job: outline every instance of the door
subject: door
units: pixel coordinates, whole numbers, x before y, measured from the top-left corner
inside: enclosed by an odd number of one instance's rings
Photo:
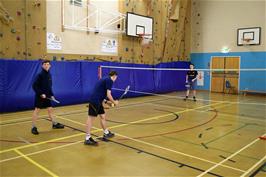
[[[212,71],[211,73],[212,77],[211,82],[211,91],[214,92],[223,92],[224,90],[224,71]],[[224,60],[225,62],[224,58],[219,57],[215,57],[213,58],[212,59],[212,64],[211,69],[224,69]]]
[[[214,92],[225,93],[226,89],[226,85],[225,82],[228,81],[229,81],[232,87],[234,87],[234,92],[236,93],[238,92],[239,74],[239,66],[240,58],[238,57],[214,57],[213,56],[212,61],[211,69],[233,69],[233,71],[228,71],[224,70],[220,71],[212,71],[211,74],[212,75],[211,80],[211,91]]]
[[[238,89],[239,85],[238,86],[239,80],[239,61],[240,61],[239,57],[226,57],[225,60],[225,69],[234,69],[234,71],[225,71],[225,81],[228,80],[232,86],[233,88],[234,86],[234,92],[238,93]],[[226,89],[225,87],[224,89]]]

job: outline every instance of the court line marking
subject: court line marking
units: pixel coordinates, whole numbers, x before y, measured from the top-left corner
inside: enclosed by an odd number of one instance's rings
[[[193,143],[195,142],[186,141],[182,139],[179,139],[177,138],[164,135],[161,137],[164,137],[170,140],[175,141],[176,141],[189,144],[200,147],[202,147],[202,145],[201,144]],[[225,150],[214,147],[208,146],[208,148],[214,150],[229,154],[230,154],[234,153],[226,150]],[[240,154],[238,155],[244,157],[242,158],[247,158],[251,159],[255,161],[259,160],[260,159],[256,158],[242,154]]]
[[[52,139],[45,141],[40,142],[27,145],[19,146],[20,147],[11,148],[3,150],[0,151],[0,154],[3,153],[12,151],[26,148],[35,146],[45,144],[50,142],[63,140],[66,139],[75,137],[80,136],[85,134],[83,133],[79,133],[77,134],[71,135],[59,138]],[[95,133],[94,131],[93,133]]]
[[[60,177],[54,173],[43,166],[30,158],[27,156],[23,154],[23,153],[16,149],[17,150],[13,150],[28,161],[34,165],[38,167],[50,175],[54,177]]]
[[[43,150],[37,151],[32,153],[24,154],[25,156],[29,156],[37,154],[48,151],[57,149],[65,147],[76,144],[80,143],[83,141],[78,141],[76,142],[75,142],[59,146],[54,147],[52,148],[48,148]],[[1,160],[0,159],[0,163],[10,161],[10,160],[14,160],[23,157],[21,156],[17,156],[15,157],[9,158]]]
[[[140,140],[136,139],[123,135],[116,133],[116,135],[117,135],[124,138],[144,144],[161,149],[172,152],[178,154],[186,156],[192,158],[196,159],[213,164],[217,164],[218,163],[208,160],[202,158],[187,154],[183,153],[184,152],[177,151],[167,148],[154,144],[150,143]],[[60,117],[61,119],[69,121],[77,124],[85,126],[84,125],[86,124],[82,123],[72,120],[66,118]],[[240,169],[225,165],[221,165],[221,166],[232,169],[237,171],[244,172],[246,171]],[[102,130],[95,127],[92,127],[97,130]]]
[[[239,153],[255,143],[261,139],[257,138],[250,143],[243,147],[239,150],[235,152],[236,153],[230,155],[230,156],[220,162],[208,169],[204,172],[197,176],[198,177],[200,177],[206,174],[217,167],[222,165],[223,163],[229,159],[230,159]],[[260,136],[265,136],[266,134],[264,134]]]
[[[18,139],[19,139],[25,143],[28,144],[32,144],[24,138],[22,137],[18,137]]]
[[[177,111],[172,113],[164,114],[163,115],[155,116],[144,119],[139,120],[130,122],[125,124],[118,125],[110,127],[108,128],[111,129],[120,127],[124,127],[124,126],[136,123],[152,120],[157,119],[164,117],[166,117],[172,115],[173,115],[173,113],[178,114],[186,112],[193,111],[197,109],[201,109],[202,108],[211,106],[221,104],[223,103],[213,103],[215,104],[211,104],[198,107],[194,108],[189,108],[181,111]],[[85,124],[69,119],[67,119],[61,116],[56,115],[56,117],[66,120],[67,120],[74,123],[81,125],[83,125],[84,127]]]
[[[261,122],[266,124],[266,120],[262,120],[255,118],[250,118],[244,115],[245,116],[241,115],[236,115],[238,114],[234,115],[225,113],[223,113],[217,110],[219,113],[219,115],[230,117],[241,117],[241,119],[244,119],[254,121]],[[157,106],[172,108],[176,108],[178,107],[175,107],[176,106],[166,105],[162,105],[164,104],[159,105],[159,103],[145,103],[147,104],[151,104]],[[213,108],[215,108],[215,109],[224,107],[229,106],[230,106],[230,103],[226,103],[229,105],[221,105]],[[201,110],[196,110],[194,111],[204,113],[209,111],[211,110],[199,111]],[[219,118],[222,119],[226,121],[231,121],[231,120],[223,118]],[[247,123],[242,121],[241,121],[243,123]],[[183,107],[179,107],[178,108],[182,108]]]
[[[250,173],[250,172],[265,160],[266,160],[266,154],[265,156],[250,168],[243,174],[239,177],[243,177]]]
[[[112,110],[116,110],[129,107],[138,106],[141,104],[145,104],[150,102],[161,101],[166,100],[164,99],[152,99],[147,101],[141,102],[134,102],[130,104],[127,104],[112,108]],[[29,115],[29,116],[22,118],[9,120],[1,121],[0,122],[0,126],[4,126],[6,125],[1,125],[1,124],[10,123],[15,123],[10,125],[13,125],[16,123],[20,123],[15,121],[19,121],[24,120],[32,121],[32,120],[28,118],[32,118],[32,115]],[[83,113],[88,112],[85,110],[89,110],[87,109],[80,109],[76,110],[63,113],[55,114],[55,115],[59,114],[57,115],[61,115],[63,116],[67,114],[78,113]],[[42,118],[46,118],[49,116],[47,115],[41,115],[38,120],[42,119],[43,120]],[[87,106],[82,104],[78,107],[82,106],[86,107],[84,106]],[[82,112],[80,111],[84,111],[85,112]],[[6,124],[8,125],[10,124]]]
[[[0,155],[2,153],[11,151],[17,149],[21,149],[38,145],[45,144],[49,142],[57,141],[61,140],[78,136],[82,135],[85,133],[80,133],[78,134],[72,135],[64,137],[53,139],[41,142],[28,145],[21,146],[13,148],[7,149],[0,151]],[[130,122],[127,124],[118,125],[110,127],[109,127],[110,129],[114,128],[121,127],[129,125],[133,123],[136,123],[150,120],[157,119],[163,117],[165,117],[173,114],[171,113],[167,114],[165,114],[158,116],[151,117],[146,119],[137,120],[137,121]],[[200,109],[201,108],[215,105],[219,104],[223,104],[221,103],[216,103],[212,104],[206,105],[191,109],[187,109],[182,111],[175,112],[175,113],[179,114],[177,113],[192,111],[196,109]],[[55,116],[60,118],[62,116]],[[85,125],[83,124],[82,124],[83,126]],[[96,133],[94,132],[93,132],[91,133]]]

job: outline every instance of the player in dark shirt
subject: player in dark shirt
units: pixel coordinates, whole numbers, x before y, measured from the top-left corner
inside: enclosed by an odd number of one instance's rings
[[[193,100],[196,101],[196,89],[195,91],[197,77],[198,73],[195,69],[194,71],[194,65],[192,64],[190,64],[190,69],[187,73],[186,78],[186,85],[187,89],[186,96],[184,100],[186,101],[188,98],[190,90],[193,90]]]
[[[34,102],[35,109],[33,113],[32,122],[32,128],[31,130],[32,134],[38,135],[39,133],[36,126],[36,121],[38,117],[39,112],[41,108],[48,108],[48,115],[52,122],[53,123],[52,128],[56,128],[56,129],[60,128],[64,128],[64,125],[63,125],[59,123],[55,122],[55,120],[52,116],[52,110],[51,101],[47,98],[53,99],[54,95],[52,89],[52,78],[50,73],[49,70],[51,66],[49,60],[44,60],[42,63],[42,70],[36,77],[32,86],[35,93],[35,104]]]
[[[105,77],[99,80],[96,84],[91,94],[91,96],[89,100],[89,104],[88,117],[86,124],[86,137],[84,143],[86,145],[97,145],[97,143],[91,136],[91,130],[93,122],[98,115],[99,115],[101,119],[100,120],[101,126],[103,129],[104,133],[103,137],[105,138],[109,138],[115,136],[112,132],[107,129],[106,122],[106,117],[103,105],[102,104],[106,97],[110,100],[109,101],[116,105],[118,104],[118,101],[113,99],[112,94],[111,96],[111,91],[113,83],[117,78],[117,74],[115,71],[111,71],[108,77]]]

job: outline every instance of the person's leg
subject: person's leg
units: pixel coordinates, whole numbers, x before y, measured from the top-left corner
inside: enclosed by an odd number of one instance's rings
[[[51,121],[53,126],[52,127],[56,129],[60,129],[64,128],[64,125],[57,122],[56,121],[53,115],[53,108],[52,107],[48,107],[47,112],[48,112],[48,116]]]
[[[33,112],[32,121],[32,129],[31,130],[32,134],[38,135],[39,133],[36,126],[36,122],[38,118],[38,113],[39,115],[40,108],[35,108]]]
[[[91,136],[91,131],[93,124],[94,121],[96,117],[92,116],[88,116],[86,123],[86,139],[89,139]]]
[[[100,119],[100,123],[103,130],[104,131],[104,135],[102,135],[106,138],[110,138],[114,136],[114,132],[113,134],[112,132],[108,130],[106,120],[106,116],[103,106],[100,106],[99,111]]]
[[[106,119],[106,114],[100,114],[100,122],[101,126],[104,131],[107,130]]]
[[[94,121],[97,116],[98,112],[97,106],[90,104],[89,103],[88,117],[86,123],[86,135],[84,143],[86,145],[95,145],[99,144],[91,137],[91,131],[93,124]]]
[[[36,121],[37,121],[40,109],[41,108],[35,108],[33,112],[32,121],[32,127],[36,127]]]
[[[193,100],[196,101],[196,90],[193,90]]]
[[[184,98],[185,102],[187,100],[189,95],[190,89],[188,88],[186,92],[186,97]]]
[[[194,81],[192,85],[193,93],[193,100],[196,101],[196,82]]]
[[[86,135],[84,143],[86,145],[96,145],[99,143],[95,141],[91,136],[91,128],[92,130],[93,123],[96,117],[95,116],[91,116],[89,115],[86,122]]]

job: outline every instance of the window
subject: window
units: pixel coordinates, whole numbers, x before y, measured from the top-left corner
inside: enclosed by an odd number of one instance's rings
[[[70,0],[70,4],[73,4],[77,6],[82,6],[82,0]]]

